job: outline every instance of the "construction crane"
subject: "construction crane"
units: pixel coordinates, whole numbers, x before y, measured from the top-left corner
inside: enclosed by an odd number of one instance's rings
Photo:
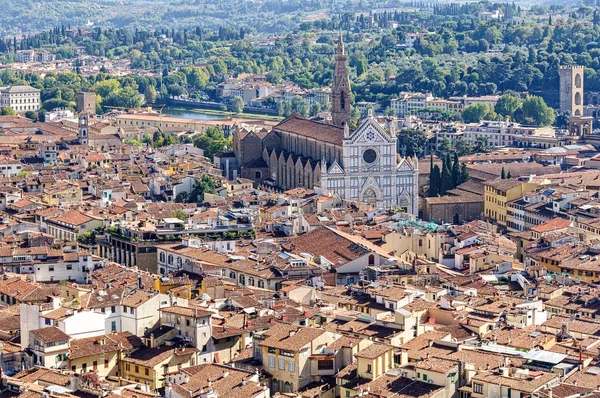
[[[159,114],[159,116],[160,128],[162,132],[163,123],[162,125],[162,113],[163,109],[166,105],[166,103],[164,104],[160,107]]]

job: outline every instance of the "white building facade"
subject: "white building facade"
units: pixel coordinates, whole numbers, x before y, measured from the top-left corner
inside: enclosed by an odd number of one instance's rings
[[[523,139],[537,134],[540,129],[533,127],[526,127],[517,123],[501,121],[480,121],[482,122],[469,124],[465,127],[463,136],[467,142],[476,143],[478,138],[486,138],[489,146],[502,147],[509,147],[518,146]]]
[[[375,120],[370,114],[352,134],[346,127],[343,142],[343,158],[330,165],[323,165],[321,180],[321,187],[342,199],[365,202],[381,208],[398,208],[402,211],[416,215],[418,211],[418,162],[416,158],[400,158],[397,154],[397,139],[393,122],[388,131]]]
[[[29,111],[40,111],[40,90],[30,86],[9,86],[7,87],[0,87],[0,108],[11,107],[15,112],[22,113]]]

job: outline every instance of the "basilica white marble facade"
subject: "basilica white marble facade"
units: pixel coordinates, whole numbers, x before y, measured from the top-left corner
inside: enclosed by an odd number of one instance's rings
[[[346,127],[343,142],[343,158],[321,167],[321,187],[330,193],[347,200],[353,200],[370,203],[377,207],[388,208],[399,208],[408,213],[418,214],[418,160],[414,158],[403,158],[397,154],[397,140],[393,123],[391,123],[389,129],[384,128],[370,113],[362,122],[358,128],[352,132]]]

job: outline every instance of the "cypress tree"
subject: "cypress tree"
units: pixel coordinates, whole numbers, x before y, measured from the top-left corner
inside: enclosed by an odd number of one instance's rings
[[[508,179],[512,178],[512,176],[510,170],[507,174],[506,178]]]
[[[502,167],[501,172],[501,179],[506,179],[506,175],[504,167]]]
[[[461,166],[461,173],[460,180],[460,184],[467,182],[470,178],[469,174],[468,173],[467,167],[465,163],[464,162]]]
[[[440,192],[441,195],[446,195],[448,190],[452,189],[452,182],[451,167],[452,167],[450,158],[449,153],[445,158],[443,162],[441,175]]]
[[[429,197],[436,197],[438,196],[440,192],[441,178],[440,170],[438,165],[435,165],[430,173],[430,178]]]
[[[460,164],[457,152],[455,150],[453,158],[452,177],[452,184],[453,188],[459,185],[460,183],[461,170],[460,169]]]

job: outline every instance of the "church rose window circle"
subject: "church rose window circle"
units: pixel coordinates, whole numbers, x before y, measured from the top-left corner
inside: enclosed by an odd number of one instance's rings
[[[377,152],[373,149],[368,149],[363,152],[363,159],[365,163],[370,164],[374,163],[377,159]]]

